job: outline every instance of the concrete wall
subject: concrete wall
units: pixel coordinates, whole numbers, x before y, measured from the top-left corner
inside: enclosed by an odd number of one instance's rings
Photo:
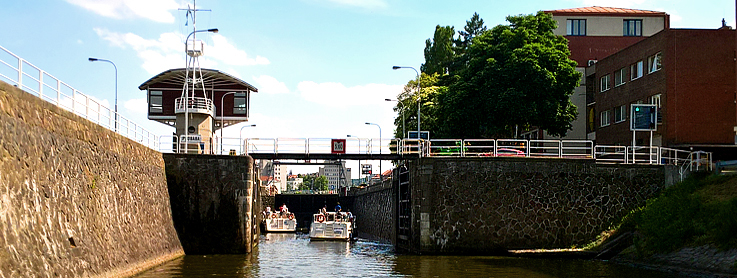
[[[509,158],[490,159],[470,158],[435,158],[412,161],[411,168],[412,208],[412,251],[422,253],[493,253],[501,250],[523,248],[568,248],[574,245],[580,246],[589,242],[634,208],[644,205],[646,200],[656,196],[665,186],[667,180],[665,168],[661,166],[623,165],[599,165],[590,160]]]
[[[163,154],[166,165],[166,176],[175,226],[185,252],[189,254],[233,254],[250,253],[254,244],[258,242],[258,220],[256,214],[260,214],[261,210],[257,186],[254,186],[254,175],[253,158],[246,156],[172,154]]]
[[[130,275],[183,254],[172,220],[164,171],[164,163],[161,154],[0,81],[0,277],[40,277],[63,276],[107,277]]]

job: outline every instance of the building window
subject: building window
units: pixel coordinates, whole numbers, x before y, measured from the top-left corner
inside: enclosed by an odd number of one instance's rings
[[[635,63],[630,66],[630,70],[631,80],[634,80],[639,78],[643,76],[643,61],[641,60],[636,63]]]
[[[661,63],[661,54],[659,51],[658,53],[648,58],[648,73],[651,73],[659,70],[662,68]]]
[[[640,19],[627,19],[623,20],[623,36],[642,36],[642,20]]]
[[[163,113],[162,95],[162,91],[149,91],[149,113]]]
[[[614,83],[615,87],[625,84],[626,68],[622,68],[615,72],[615,79]]]
[[[584,19],[568,19],[567,22],[567,35],[570,36],[586,36],[586,20]]]
[[[240,93],[240,92],[234,94],[234,99],[233,114],[246,114],[247,110],[247,105],[246,98],[247,94],[245,93]]]
[[[626,105],[622,105],[614,109],[614,117],[615,123],[617,123],[622,122],[626,120],[626,114],[627,112]]]
[[[657,108],[657,124],[662,124],[661,102],[661,94],[657,94],[650,97],[650,104],[655,104]]]
[[[610,125],[610,111],[608,110],[601,112],[600,117],[600,127],[604,127]]]
[[[610,74],[609,76],[608,74],[600,78],[600,92],[603,92],[610,89]]]

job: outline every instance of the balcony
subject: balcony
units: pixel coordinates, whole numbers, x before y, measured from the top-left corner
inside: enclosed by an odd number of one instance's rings
[[[215,116],[214,112],[214,107],[211,99],[200,97],[190,97],[187,105],[185,105],[185,98],[179,98],[175,99],[175,113],[185,113],[185,109],[190,113],[196,113],[209,114]]]

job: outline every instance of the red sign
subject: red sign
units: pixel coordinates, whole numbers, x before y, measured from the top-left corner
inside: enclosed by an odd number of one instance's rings
[[[345,154],[346,152],[346,139],[332,139],[331,142],[331,153],[334,154]]]

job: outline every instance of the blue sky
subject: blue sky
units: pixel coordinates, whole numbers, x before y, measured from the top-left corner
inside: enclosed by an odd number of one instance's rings
[[[198,36],[206,42],[205,56],[200,59],[202,66],[230,73],[259,88],[259,93],[252,95],[251,123],[258,126],[243,130],[246,137],[343,138],[348,134],[363,137],[378,137],[378,128],[363,124],[369,122],[380,124],[385,139],[392,134],[395,114],[386,98],[395,98],[404,84],[416,75],[411,69],[391,70],[392,65],[419,67],[424,60],[423,51],[426,39],[432,37],[436,25],[451,25],[460,31],[474,12],[479,13],[489,27],[504,23],[507,15],[530,14],[538,11],[593,6],[601,6],[662,11],[671,14],[671,28],[719,28],[724,17],[729,25],[735,26],[735,2],[723,0],[607,0],[482,1],[478,0],[452,1],[423,0],[311,0],[245,1],[198,0],[197,7],[211,11],[197,13],[197,29],[218,28],[220,33]],[[185,26],[185,12],[177,9],[193,4],[191,0],[36,0],[32,1],[5,1],[0,10],[0,45],[84,93],[99,99],[112,107],[114,100],[114,70],[110,64],[87,61],[88,56],[112,60],[118,68],[118,103],[121,114],[160,134],[171,134],[172,128],[146,119],[145,93],[136,88],[149,78],[167,69],[184,67],[183,41],[191,26]],[[225,128],[225,137],[238,137],[241,125]]]

